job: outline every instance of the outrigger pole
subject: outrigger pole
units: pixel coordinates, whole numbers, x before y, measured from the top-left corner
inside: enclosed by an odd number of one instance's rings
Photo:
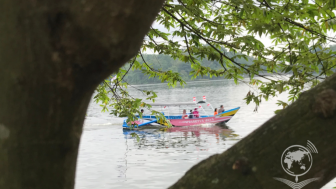
[[[206,100],[206,96],[203,96],[203,101],[200,101],[196,104],[207,103]],[[212,108],[213,112],[214,110],[213,106],[209,103],[208,102],[207,106],[210,106]],[[194,96],[194,101],[195,103],[196,99]],[[201,108],[205,111],[203,108],[203,107]]]

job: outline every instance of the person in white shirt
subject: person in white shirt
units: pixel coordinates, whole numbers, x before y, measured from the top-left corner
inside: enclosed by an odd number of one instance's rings
[[[223,105],[221,105],[219,111],[218,109],[218,114],[223,113],[225,110]]]
[[[182,119],[188,119],[188,116],[185,109],[183,110]]]

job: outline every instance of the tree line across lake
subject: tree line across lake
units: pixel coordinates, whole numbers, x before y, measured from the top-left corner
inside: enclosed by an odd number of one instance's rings
[[[143,54],[143,56],[147,64],[148,64],[153,68],[157,70],[161,69],[165,71],[168,70],[179,73],[182,78],[186,81],[191,81],[193,76],[189,74],[192,70],[190,63],[186,63],[178,59],[173,59],[171,56],[162,54]],[[130,84],[145,84],[162,83],[158,78],[150,78],[140,70],[130,70],[126,76],[125,76],[124,80]],[[202,66],[209,67],[212,69],[222,69],[221,65],[215,61],[210,61],[206,59],[202,59],[204,60],[199,60]],[[247,61],[243,58],[236,58],[240,63],[249,65],[253,64],[253,59],[255,58],[249,56]],[[201,80],[220,79],[216,77],[209,78],[211,76],[199,76],[194,80]],[[229,57],[233,57],[235,53],[227,52]],[[137,60],[142,63],[144,62],[141,57]],[[128,65],[122,68],[128,70]]]
[[[170,70],[179,73],[185,81],[189,81],[193,80],[190,74],[192,70],[190,63],[186,63],[178,59],[173,59],[171,56],[163,54],[143,54],[143,57],[147,64],[148,64],[153,68],[157,70],[165,70],[163,71]],[[123,80],[131,84],[147,84],[162,83],[158,78],[150,78],[140,70],[131,70],[127,74]],[[212,61],[205,59],[199,60],[202,66],[209,67],[212,69],[222,69],[221,65],[216,61]],[[247,61],[243,58],[236,58],[235,60],[240,63],[248,65],[252,65],[254,58],[249,55]],[[198,76],[195,80],[212,80],[221,79],[218,77],[214,77],[210,78],[210,76]],[[235,54],[232,52],[225,52],[229,57],[233,57]],[[332,51],[336,51],[336,44],[329,47]],[[141,57],[137,60],[142,63],[144,62]],[[128,65],[122,69],[129,69]]]

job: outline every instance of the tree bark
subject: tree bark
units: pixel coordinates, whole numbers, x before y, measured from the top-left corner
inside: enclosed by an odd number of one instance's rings
[[[312,154],[313,160],[313,165],[307,174],[298,177],[298,182],[312,178],[319,178],[319,180],[312,182],[303,188],[310,189],[320,188],[336,176],[336,88],[336,73],[319,85],[312,89],[301,94],[298,100],[265,123],[260,127],[235,145],[223,153],[218,155],[214,155],[191,168],[179,181],[170,187],[170,189],[197,189],[210,188],[214,189],[225,188],[244,189],[248,188],[253,189],[268,188],[277,189],[290,187],[274,179],[274,177],[283,178],[295,182],[295,177],[288,175],[283,169],[281,165],[281,156],[285,149],[292,145],[299,145],[306,146],[308,140],[312,142],[318,150],[318,154]]]
[[[135,55],[140,47],[144,38],[162,5],[163,0],[85,0],[81,1],[61,0],[54,1],[50,0],[2,0],[0,7],[0,148],[0,188],[13,189],[51,189],[73,189],[78,148],[86,111],[91,95],[98,84]]]

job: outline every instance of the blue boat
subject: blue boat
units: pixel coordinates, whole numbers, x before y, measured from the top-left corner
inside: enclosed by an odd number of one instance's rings
[[[168,110],[166,114],[164,114],[166,119],[170,121],[170,123],[174,126],[191,126],[195,125],[208,124],[225,123],[229,121],[238,111],[241,107],[234,108],[223,112],[214,116],[215,115],[208,115],[201,104],[206,102],[202,101],[201,101],[197,103],[195,102],[188,102],[166,103],[147,103],[149,104],[153,107],[161,107],[162,110],[166,109],[167,110]],[[177,115],[171,115],[168,108],[173,106],[177,107],[186,106],[198,106],[199,109],[203,110],[205,114],[199,116],[199,118],[186,119],[182,119],[182,115],[181,114]],[[138,115],[138,121],[134,121],[139,125],[134,125],[133,129],[134,128],[136,128],[149,125],[162,125],[167,126],[168,124],[163,122],[159,120],[159,122],[155,116],[148,115],[144,115],[140,119]],[[126,122],[126,118],[123,123],[123,128],[131,128]],[[212,106],[208,103],[207,106]]]

